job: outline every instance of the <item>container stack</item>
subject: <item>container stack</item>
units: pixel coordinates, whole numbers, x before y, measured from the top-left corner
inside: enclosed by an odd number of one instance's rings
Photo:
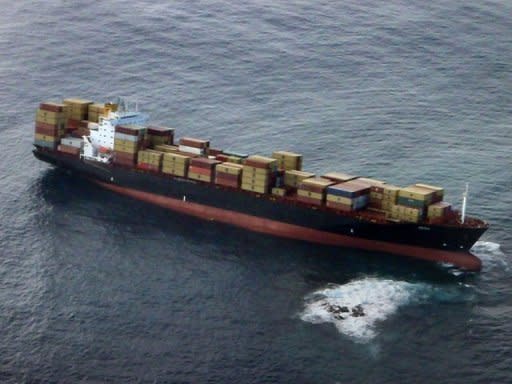
[[[441,201],[432,204],[428,206],[427,213],[427,219],[431,222],[441,221],[448,216],[451,212],[451,204],[446,202]]]
[[[436,201],[436,191],[414,185],[412,185],[401,189],[399,189],[396,204],[391,206],[391,209],[388,216],[392,219],[403,221],[416,223],[423,220],[428,206]]]
[[[207,150],[209,147],[209,141],[205,140],[185,137],[180,139],[179,144],[179,151],[187,153],[190,153],[198,155],[205,155]]]
[[[65,137],[61,139],[61,144],[58,145],[57,150],[60,152],[68,154],[75,156],[79,156],[81,151],[81,148],[83,144],[83,140],[78,138],[69,137]]]
[[[425,211],[424,208],[418,208],[402,205],[393,205],[389,213],[389,218],[401,221],[417,223],[423,219]]]
[[[303,180],[299,185],[297,191],[297,200],[306,203],[316,205],[322,205],[325,200],[325,195],[326,189],[335,183],[331,180],[319,177],[314,178],[308,178]]]
[[[278,169],[283,170],[296,170],[300,171],[302,168],[302,156],[303,155],[285,151],[277,151],[272,154],[272,158],[277,159],[278,163]]]
[[[305,172],[297,170],[287,170],[284,174],[284,186],[290,188],[298,188],[299,184],[304,180],[315,176],[315,174],[307,172]]]
[[[380,204],[380,208],[378,209],[381,209],[387,212],[390,212],[393,206],[396,204],[400,188],[397,186],[389,184],[384,184],[382,187],[382,200]]]
[[[249,156],[244,160],[244,162],[242,173],[242,189],[245,190],[264,194],[269,192],[272,187],[274,186],[277,172],[277,160],[275,159],[257,155]]]
[[[69,108],[64,104],[49,102],[40,103],[40,106],[36,113],[35,132],[34,144],[36,145],[54,150],[56,149],[60,139],[65,134],[65,130],[67,115]]]
[[[88,115],[89,105],[94,103],[91,101],[82,99],[74,98],[67,98],[69,99],[64,99],[63,103],[68,106],[69,110],[68,114],[69,122],[72,126],[76,125],[77,126],[80,121],[84,120],[88,120]]]
[[[115,127],[114,142],[114,163],[127,166],[136,166],[138,151],[143,149],[143,142],[146,128],[144,127],[133,125],[119,125]]]
[[[227,186],[235,188],[240,188],[241,184],[241,180],[243,165],[229,162],[224,162],[216,166],[215,179],[215,183],[220,185]]]
[[[105,114],[105,104],[95,103],[88,105],[88,121],[98,123],[99,121],[99,117]]]
[[[385,182],[384,181],[368,178],[360,177],[355,180],[361,183],[366,183],[370,188],[369,200],[368,207],[377,209],[382,210],[382,203],[384,196],[383,194]]]
[[[162,164],[163,153],[158,151],[145,149],[147,150],[142,150],[138,151],[137,168],[151,171],[156,172],[160,172]]]
[[[183,177],[187,177],[188,169],[191,157],[186,155],[171,152],[167,152],[163,154],[162,167],[162,173]]]
[[[148,126],[147,133],[147,138],[150,146],[154,147],[158,145],[172,145],[174,137],[174,128],[165,127],[159,126]]]
[[[328,207],[344,211],[355,211],[363,209],[367,207],[370,201],[371,185],[364,181],[360,181],[359,179],[354,179],[349,181],[336,184],[328,187],[327,190],[326,204]]]
[[[201,181],[210,182],[214,181],[215,173],[215,169],[216,165],[221,163],[220,161],[212,159],[202,157],[199,157],[191,159],[188,171],[188,178]]]
[[[434,194],[432,202],[434,203],[442,201],[444,196],[444,189],[441,187],[424,184],[420,184],[418,183],[419,184],[414,184],[415,187],[421,188],[434,191]]]

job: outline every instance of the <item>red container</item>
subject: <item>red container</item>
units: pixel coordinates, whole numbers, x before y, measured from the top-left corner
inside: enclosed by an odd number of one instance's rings
[[[208,150],[208,155],[212,156],[216,156],[222,154],[222,150],[218,149],[210,148]]]
[[[174,132],[173,128],[164,127],[160,126],[148,126],[147,128],[147,132],[149,135],[158,136],[170,137],[173,136]]]
[[[141,132],[143,129],[142,127],[138,129],[132,126],[128,126],[118,125],[115,128],[115,132],[123,133],[129,135],[136,136],[140,136]]]
[[[225,180],[234,181],[241,180],[241,174],[237,175],[220,172],[217,171],[216,174],[216,178],[221,178]]]
[[[213,159],[199,157],[191,160],[191,166],[208,169],[211,170],[215,165],[220,163],[220,161]]]
[[[228,180],[226,180],[222,178],[216,178],[215,183],[219,185],[235,188],[239,188],[240,187],[240,183],[236,181]]]
[[[314,205],[318,205],[318,206],[322,205],[322,200],[319,200],[312,198],[297,195],[297,201],[299,201],[305,203]]]
[[[270,169],[267,163],[265,163],[255,160],[249,159],[245,159],[244,161],[244,165],[250,166],[255,168],[264,169]]]
[[[134,153],[134,154],[122,152],[114,151],[114,157],[117,161],[117,159],[124,161],[136,161],[137,159],[137,153]]]
[[[209,147],[209,141],[205,140],[198,139],[185,137],[180,139],[179,144],[182,145],[191,147],[196,148],[204,149],[208,147]]]
[[[73,129],[79,128],[80,124],[80,120],[74,119],[69,118],[67,122],[67,128],[75,128]]]
[[[351,211],[353,210],[351,206],[346,204],[330,201],[326,201],[326,205],[327,207],[343,211]]]
[[[200,175],[211,176],[212,173],[210,169],[203,168],[191,165],[190,167],[189,165],[189,172],[200,174]]]
[[[47,135],[52,136],[58,136],[58,131],[59,131],[58,127],[52,124],[40,123],[39,122],[35,124],[35,132],[39,134]]]
[[[63,112],[64,108],[64,104],[55,103],[51,102],[42,102],[44,103],[40,103],[39,108],[42,110],[54,112]]]
[[[160,171],[160,167],[156,165],[152,164],[144,163],[138,163],[137,166],[137,168],[141,169],[155,172],[159,172]]]
[[[229,156],[227,155],[222,154],[219,154],[215,155],[217,160],[221,161],[222,162],[227,162],[229,160]]]

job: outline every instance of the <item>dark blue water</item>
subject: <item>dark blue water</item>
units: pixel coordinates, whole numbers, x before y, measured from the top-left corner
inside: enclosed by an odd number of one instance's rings
[[[512,347],[512,159],[512,6],[506,1],[273,2],[264,0],[239,3],[222,1],[128,2],[5,2],[0,13],[0,342],[0,383],[84,382],[341,383],[454,383],[511,383]],[[106,192],[36,161],[31,154],[34,115],[39,101],[78,96],[103,101],[119,95],[135,98],[155,123],[175,126],[177,134],[212,139],[213,146],[266,155],[279,148],[303,153],[307,171],[342,171],[380,178],[399,185],[422,182],[445,186],[447,199],[459,207],[465,182],[470,182],[468,213],[488,220],[492,226],[473,250],[485,262],[481,274],[466,275],[438,266],[377,254],[299,244],[180,216]],[[367,316],[336,321],[321,304],[363,305]]]

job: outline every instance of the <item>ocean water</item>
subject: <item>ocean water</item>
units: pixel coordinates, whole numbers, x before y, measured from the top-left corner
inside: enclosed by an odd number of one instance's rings
[[[130,382],[147,383],[191,382],[298,383],[505,383],[512,382],[512,157],[512,5],[506,1],[296,1],[292,2],[250,1],[132,1],[83,2],[50,0],[5,2],[0,13],[0,383]],[[401,185],[422,182],[445,186],[447,200],[459,207],[465,183],[470,182],[468,214],[489,220],[491,227],[473,249],[485,264],[480,274],[465,274],[452,269],[380,254],[321,247],[276,239],[177,215],[107,192],[37,161],[31,154],[34,113],[40,101],[76,97],[107,101],[117,96],[129,97],[152,116],[152,122],[176,127],[177,134],[211,139],[214,146],[263,155],[280,148],[303,153],[305,168],[314,172],[343,171],[382,179]],[[360,305],[365,316],[351,316],[352,310]],[[330,309],[344,307],[349,311],[338,316]]]

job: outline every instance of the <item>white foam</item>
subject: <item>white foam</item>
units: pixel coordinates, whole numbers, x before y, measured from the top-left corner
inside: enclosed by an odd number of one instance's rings
[[[409,303],[419,290],[424,289],[425,285],[385,279],[371,278],[364,278],[359,280],[355,280],[343,285],[332,285],[305,297],[305,309],[300,315],[302,320],[316,324],[328,322],[333,323],[340,332],[361,342],[368,342],[376,336],[376,325],[394,314],[400,307]],[[365,315],[354,317],[351,310],[360,305]],[[340,312],[340,307],[347,307],[350,312]]]
[[[483,266],[486,269],[496,267],[501,267],[508,270],[509,266],[505,255],[502,251],[499,243],[490,242],[486,241],[479,241],[471,248],[471,252],[475,254],[479,258],[482,260]]]

